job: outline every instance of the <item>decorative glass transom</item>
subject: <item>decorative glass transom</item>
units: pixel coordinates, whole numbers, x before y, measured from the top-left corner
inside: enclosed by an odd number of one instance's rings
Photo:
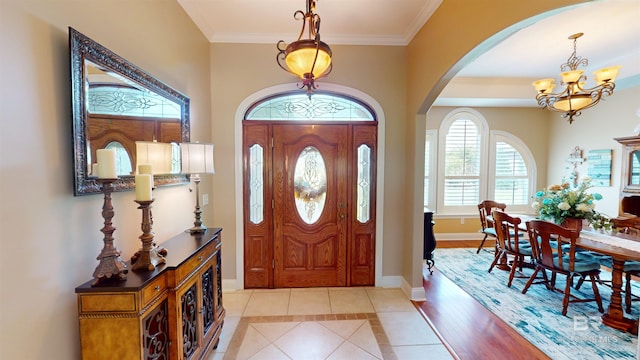
[[[327,121],[376,121],[375,115],[372,110],[367,107],[363,104],[352,99],[330,94],[322,93],[314,93],[310,99],[306,93],[300,94],[284,94],[269,98],[262,101],[248,111],[245,118],[247,120],[283,120],[302,121],[306,120]]]
[[[181,106],[157,94],[145,90],[132,87],[116,85],[93,85],[89,87],[87,97],[87,109],[89,113],[95,114],[118,115],[141,117],[168,118],[181,119]]]
[[[359,146],[357,151],[358,155],[357,164],[358,171],[357,188],[357,204],[356,217],[359,222],[365,223],[369,220],[370,214],[371,167],[371,150],[369,146],[363,144]]]
[[[254,143],[249,149],[249,219],[254,224],[258,224],[263,221],[264,207],[263,194],[264,190],[263,175],[263,146]]]
[[[324,160],[318,149],[312,146],[307,146],[300,154],[297,159],[294,171],[294,194],[295,202],[298,213],[304,222],[311,224],[315,223],[319,218],[323,210],[325,203],[327,187],[326,169]]]

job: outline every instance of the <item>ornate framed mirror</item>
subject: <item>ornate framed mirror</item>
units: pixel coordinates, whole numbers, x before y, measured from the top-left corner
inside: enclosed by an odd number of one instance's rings
[[[174,149],[170,171],[160,174],[154,173],[154,186],[163,186],[179,184],[188,182],[186,175],[180,174],[179,157],[180,152],[177,146],[180,142],[189,142],[190,136],[189,107],[190,99],[113,52],[70,27],[69,32],[70,60],[71,71],[74,184],[74,195],[78,196],[101,192],[100,186],[92,174],[92,165],[96,158],[95,153],[98,148],[115,148],[118,158],[118,181],[114,183],[114,191],[122,191],[134,189],[134,174],[136,167],[136,142],[150,142],[154,141],[171,144]]]

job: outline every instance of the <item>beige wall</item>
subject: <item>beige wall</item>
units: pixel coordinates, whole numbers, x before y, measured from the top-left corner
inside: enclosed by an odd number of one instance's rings
[[[616,90],[615,94],[593,108],[584,111],[582,115],[576,117],[571,125],[557,113],[537,108],[473,108],[484,116],[491,130],[503,130],[518,136],[528,147],[535,159],[538,171],[536,181],[536,189],[540,189],[548,185],[561,182],[563,178],[568,178],[571,169],[566,161],[574,146],[580,146],[584,151],[583,155],[586,159],[589,150],[604,149],[613,149],[613,153],[611,186],[592,189],[604,196],[603,200],[597,202],[596,210],[615,217],[618,213],[621,167],[622,162],[621,145],[612,138],[633,135],[633,129],[640,124],[640,86],[621,90]],[[460,218],[440,218],[436,216],[437,225],[434,229],[438,234],[455,233],[476,233],[480,225],[477,217],[466,218],[463,225]],[[426,129],[439,129],[440,123],[454,107],[432,107],[427,114]],[[580,177],[587,176],[588,161],[578,167]]]
[[[406,197],[405,246],[403,255],[403,278],[414,288],[421,286],[422,280],[421,260],[423,231],[422,226],[422,175],[423,168],[420,154],[424,148],[424,138],[418,135],[424,129],[420,125],[424,115],[438,95],[457,71],[472,61],[474,57],[485,51],[524,25],[524,20],[564,6],[586,2],[579,0],[544,0],[524,3],[519,1],[501,0],[468,1],[464,0],[447,0],[442,3],[429,20],[411,41],[408,47],[408,60],[407,109],[406,130],[409,135],[407,139],[414,139],[406,144],[407,163],[413,165],[405,174]]]
[[[213,191],[215,195],[214,222],[225,229],[223,252],[223,274],[226,279],[236,279],[236,261],[242,261],[242,254],[236,254],[236,241],[242,241],[235,233],[236,220],[235,192],[241,191],[241,180],[235,177],[235,113],[247,109],[239,109],[241,102],[254,93],[272,86],[290,83],[289,90],[296,90],[295,77],[279,69],[275,61],[276,49],[274,45],[243,44],[213,44],[211,48],[213,135],[216,146],[216,172]],[[354,88],[374,98],[384,108],[386,147],[385,157],[386,161],[384,195],[385,205],[383,275],[400,275],[401,241],[404,232],[402,211],[404,195],[403,180],[405,168],[404,155],[405,132],[403,122],[406,115],[404,105],[406,80],[406,48],[394,46],[332,46],[334,63],[338,64],[328,78],[316,82],[320,89],[327,82]]]
[[[79,358],[77,307],[73,288],[90,279],[97,264],[96,258],[103,245],[101,208],[103,198],[99,195],[73,197],[70,85],[68,26],[73,27],[180,91],[191,96],[192,140],[211,141],[211,124],[209,70],[209,44],[175,0],[101,1],[13,1],[1,0],[0,5],[0,70],[1,74],[0,113],[0,239],[2,247],[0,251],[0,359],[51,359],[70,360]],[[194,196],[186,185],[155,190],[153,209],[155,238],[161,242],[193,225]],[[115,243],[125,261],[140,247],[141,215],[134,202],[134,192],[113,194]]]
[[[547,111],[535,108],[508,108],[476,107],[471,109],[478,111],[486,120],[490,131],[496,130],[508,132],[519,138],[526,145],[533,155],[537,169],[537,175],[535,181],[535,188],[546,182],[546,165],[548,154],[549,132],[549,119]],[[476,233],[480,225],[477,216],[451,219],[451,215],[440,219],[436,213],[437,225],[435,231],[439,233]],[[451,111],[455,110],[455,107],[432,107],[428,112],[426,119],[426,128],[439,130],[441,123]],[[474,213],[468,215],[478,215]]]
[[[235,277],[235,211],[232,199],[238,183],[233,170],[234,145],[233,122],[238,103],[256,91],[277,84],[292,83],[291,77],[275,66],[275,45],[208,44],[175,0],[96,1],[44,0],[1,0],[0,5],[0,67],[1,71],[0,118],[0,223],[2,250],[0,254],[0,314],[0,359],[76,359],[80,357],[74,288],[91,277],[102,242],[100,209],[103,201],[99,196],[72,197],[68,40],[66,27],[71,26],[191,97],[192,140],[215,142],[216,174],[202,182],[203,192],[209,191],[211,205],[205,209],[206,224],[224,227],[223,268],[224,278]],[[424,115],[446,71],[476,44],[514,22],[550,8],[579,1],[544,0],[524,3],[508,0],[465,1],[447,0],[408,47],[333,46],[336,65],[329,81],[365,92],[382,104],[386,116],[385,187],[384,249],[383,272],[388,276],[400,276],[416,290],[421,287],[421,196],[421,166],[414,154],[422,152],[424,138],[416,128],[416,114]],[[164,240],[192,225],[193,196],[186,185],[155,190],[154,231],[158,240]],[[116,244],[126,258],[139,248],[139,212],[133,204],[133,192],[114,194]]]
[[[612,182],[610,187],[597,187],[593,189],[603,195],[603,200],[596,202],[596,210],[611,216],[618,216],[619,194],[621,185],[622,146],[612,138],[634,135],[633,131],[640,123],[640,87],[635,87],[622,90],[616,89],[614,94],[590,109],[583,111],[582,115],[574,118],[574,122],[570,125],[556,113],[549,113],[550,120],[548,174],[545,184],[552,184],[559,183],[571,171],[566,169],[568,165],[566,161],[573,149],[578,146],[584,150],[583,156],[587,157],[589,150],[608,149],[613,149],[612,174]],[[586,176],[588,171],[588,161],[578,167],[579,177]]]

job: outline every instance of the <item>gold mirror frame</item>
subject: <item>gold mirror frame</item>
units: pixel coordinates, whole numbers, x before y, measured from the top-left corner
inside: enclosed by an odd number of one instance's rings
[[[181,142],[189,142],[190,136],[190,128],[189,113],[190,99],[186,96],[155,78],[128,61],[69,26],[69,37],[71,78],[74,169],[74,196],[101,193],[101,187],[95,178],[89,176],[88,152],[89,148],[87,127],[88,113],[86,101],[87,97],[88,79],[86,72],[86,61],[89,61],[135,83],[142,87],[180,105]],[[180,184],[189,182],[187,176],[182,174],[155,174],[154,179],[154,186],[163,186]],[[135,189],[134,176],[120,176],[118,180],[113,183],[114,191],[123,191]]]

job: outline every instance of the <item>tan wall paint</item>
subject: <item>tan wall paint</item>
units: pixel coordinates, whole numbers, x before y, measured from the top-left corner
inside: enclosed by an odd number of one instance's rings
[[[548,112],[538,108],[507,108],[475,107],[474,109],[486,119],[489,130],[496,130],[508,132],[516,136],[527,145],[533,156],[537,165],[536,189],[542,184],[546,183],[546,165],[548,154],[547,150],[549,139],[548,133],[549,129],[549,121]],[[436,213],[437,224],[436,231],[440,233],[476,233],[480,225],[477,219],[465,220],[464,224],[460,224],[460,218],[453,219],[439,218]],[[455,107],[432,107],[426,117],[427,129],[439,130],[441,123],[451,111],[455,110]],[[473,213],[468,215],[477,215]]]
[[[63,0],[11,1],[3,0],[0,4],[0,68],[1,75],[0,114],[0,224],[2,249],[0,253],[0,325],[0,359],[80,359],[75,287],[90,279],[97,264],[96,258],[103,245],[101,208],[102,195],[73,197],[70,84],[68,26],[73,27],[175,88],[191,97],[192,139],[204,141],[211,140],[209,66],[209,44],[175,0],[101,1],[67,1]],[[155,237],[161,242],[193,225],[194,196],[186,185],[155,190],[153,208]],[[134,202],[134,192],[113,194],[115,243],[125,261],[139,248],[141,214]],[[209,209],[205,208],[205,219],[210,218]]]
[[[4,249],[0,253],[1,314],[0,359],[79,359],[79,346],[74,287],[89,278],[96,265],[95,257],[102,245],[100,208],[103,202],[99,196],[72,197],[71,150],[67,26],[72,26],[191,97],[192,140],[216,142],[216,174],[202,183],[204,191],[210,191],[211,206],[205,209],[206,224],[225,227],[224,241],[231,243],[235,237],[233,231],[234,213],[225,209],[235,188],[235,180],[228,179],[233,154],[232,121],[237,103],[250,94],[271,85],[293,82],[288,75],[274,65],[275,46],[208,44],[175,0],[147,0],[129,1],[3,0],[0,4],[0,67],[2,83],[0,98],[0,145],[1,149],[0,172],[0,240]],[[505,0],[477,1],[447,0],[409,47],[335,47],[336,68],[329,81],[356,88],[371,95],[381,103],[387,117],[387,137],[385,179],[385,245],[384,274],[403,277],[414,288],[421,287],[421,210],[415,211],[421,176],[414,154],[422,151],[421,132],[415,132],[416,114],[447,69],[474,46],[506,26],[550,8],[580,2],[549,0],[522,3]],[[154,231],[158,239],[166,239],[192,224],[193,194],[184,186],[156,190],[154,209]],[[116,244],[127,258],[139,247],[139,211],[133,207],[133,192],[114,194]],[[224,245],[224,277],[232,277],[235,266],[227,266],[226,262],[235,262],[234,247]],[[237,54],[247,55],[253,77],[231,69],[244,62]]]
[[[406,171],[406,231],[403,264],[403,278],[414,288],[420,287],[422,282],[421,258],[422,250],[422,189],[420,157],[415,155],[424,150],[424,138],[417,137],[419,127],[417,125],[440,92],[457,71],[472,60],[470,53],[478,55],[504,38],[510,32],[501,32],[506,28],[543,12],[569,5],[584,2],[579,0],[545,0],[524,3],[519,1],[501,0],[470,1],[460,0],[449,0],[443,2],[428,21],[412,40],[408,47],[407,113],[406,128],[408,139],[415,139],[406,143],[407,163],[414,165]]]
[[[634,128],[640,124],[640,86],[622,90],[616,89],[614,94],[594,107],[586,110],[578,117],[574,118],[574,122],[570,125],[556,113],[549,112],[550,121],[549,142],[548,154],[553,154],[548,159],[548,175],[543,186],[558,183],[568,174],[566,159],[576,145],[584,150],[583,155],[587,158],[589,150],[606,149],[613,149],[612,183],[610,187],[597,187],[593,189],[603,195],[603,200],[596,202],[596,210],[612,216],[618,216],[619,194],[621,186],[622,146],[612,138],[632,136]],[[588,171],[588,161],[578,167],[579,177],[586,176]]]
[[[225,229],[225,241],[223,256],[223,276],[229,279],[236,277],[236,261],[242,261],[242,254],[235,254],[235,241],[243,241],[235,233],[236,216],[235,201],[235,192],[242,190],[235,185],[242,182],[234,176],[235,155],[234,120],[240,103],[255,92],[275,85],[291,83],[291,89],[296,90],[296,78],[280,69],[275,62],[276,45],[250,44],[211,44],[213,134],[217,154],[214,181],[214,221]],[[384,110],[386,121],[386,160],[384,198],[385,205],[383,275],[398,275],[401,270],[401,247],[397,246],[403,237],[402,215],[404,192],[404,154],[405,132],[402,123],[406,115],[404,105],[406,83],[405,78],[406,48],[390,46],[332,46],[333,58],[337,65],[328,77],[317,82],[320,89],[325,82],[347,86],[366,93],[380,103]]]
[[[538,168],[537,184],[536,189],[540,189],[552,184],[560,183],[562,179],[568,177],[571,170],[566,160],[575,146],[580,146],[584,151],[582,156],[587,157],[589,150],[612,149],[613,153],[611,186],[594,188],[593,190],[603,195],[603,200],[596,202],[596,210],[611,216],[617,216],[618,212],[622,158],[621,146],[613,138],[633,135],[633,129],[640,124],[640,87],[634,87],[622,90],[616,90],[614,94],[593,108],[586,110],[570,125],[556,113],[541,109],[476,108],[488,121],[490,128],[511,132],[525,142],[534,155]],[[462,225],[459,217],[453,218],[448,217],[440,218],[436,215],[436,225],[434,229],[436,234],[457,233],[476,233],[480,225],[477,217],[466,217]],[[441,121],[452,108],[446,107],[430,108],[427,122],[429,129],[437,129]],[[579,177],[587,176],[588,161],[578,167]]]

